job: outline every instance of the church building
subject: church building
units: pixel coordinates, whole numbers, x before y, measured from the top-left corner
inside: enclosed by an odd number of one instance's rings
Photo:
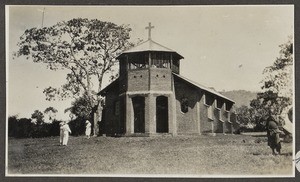
[[[156,42],[151,39],[151,28],[153,28],[149,22],[148,32],[148,40],[124,52],[117,57],[119,64],[119,78],[100,91],[99,95],[105,96],[105,105],[102,112],[102,122],[101,133],[110,136],[116,135],[125,136],[148,136],[166,134],[172,135],[189,134],[198,134],[233,133],[236,122],[235,115],[233,111],[234,101],[209,88],[194,82],[180,75],[180,66],[181,62],[184,57],[178,53]]]

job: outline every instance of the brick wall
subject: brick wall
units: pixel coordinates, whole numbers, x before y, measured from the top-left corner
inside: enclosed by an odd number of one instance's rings
[[[115,134],[113,133],[118,133],[119,129],[119,117],[120,115],[115,115],[115,114],[114,110],[116,101],[119,101],[118,90],[113,90],[113,89],[108,93],[107,93],[105,101],[105,116],[104,120],[105,134],[110,135]],[[120,112],[118,113],[120,114]]]
[[[171,70],[169,69],[155,68],[151,68],[150,71],[150,90],[157,91],[171,91]]]
[[[172,86],[171,83],[171,70],[169,69],[155,68],[150,68],[150,69],[130,70],[128,72],[128,91],[145,91],[149,90],[154,91],[171,91]]]
[[[140,70],[128,70],[128,91],[145,91],[149,90],[149,74],[148,69],[142,69]]]
[[[214,124],[214,132],[217,133],[223,133],[223,123],[224,122],[220,121],[220,110],[216,108],[214,110],[214,122],[213,120]]]
[[[200,118],[198,118],[199,116],[197,109],[197,104],[200,100],[200,95],[197,89],[193,88],[187,84],[183,82],[177,81],[175,79],[175,90],[176,106],[177,126],[177,130],[178,134],[183,133],[199,133],[198,128]],[[181,110],[181,102],[182,98],[187,98],[188,102],[188,112],[184,113]]]
[[[204,104],[204,97],[206,97],[202,95],[200,103],[200,130],[201,134],[207,133],[211,133],[212,131],[212,122],[208,117],[208,106]]]

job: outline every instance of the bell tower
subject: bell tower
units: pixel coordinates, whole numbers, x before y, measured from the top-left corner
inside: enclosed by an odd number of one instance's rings
[[[120,118],[120,123],[124,129],[123,133],[127,135],[148,135],[160,133],[167,133],[176,134],[175,128],[176,120],[174,113],[176,108],[175,104],[174,87],[172,72],[178,74],[179,74],[179,62],[183,57],[176,52],[151,40],[151,30],[155,27],[150,24],[146,28],[148,31],[148,40],[124,52],[117,57],[120,66],[119,73],[119,92],[122,110],[124,112]]]

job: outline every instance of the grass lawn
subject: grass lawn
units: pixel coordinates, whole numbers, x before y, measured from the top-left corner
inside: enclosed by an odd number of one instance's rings
[[[149,137],[123,137],[119,138],[107,137],[95,137],[88,140],[82,136],[78,137],[70,137],[68,146],[59,146],[59,137],[55,137],[35,139],[19,139],[9,138],[8,143],[8,174],[84,174],[117,175],[122,174],[129,175],[133,174],[168,175],[191,175],[195,176],[208,175],[292,175],[293,168],[292,155],[292,143],[283,143],[282,155],[278,156],[271,155],[271,151],[267,145],[266,137],[262,136],[236,135],[220,135],[214,136],[181,136],[173,137],[169,136]]]

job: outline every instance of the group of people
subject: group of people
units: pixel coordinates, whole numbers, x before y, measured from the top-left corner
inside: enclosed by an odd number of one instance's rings
[[[71,130],[67,122],[65,121],[64,121],[60,123],[60,145],[67,146],[69,138],[69,134],[71,134]],[[90,140],[91,130],[91,124],[88,119],[85,123],[86,127],[85,134],[88,140],[89,138]]]

